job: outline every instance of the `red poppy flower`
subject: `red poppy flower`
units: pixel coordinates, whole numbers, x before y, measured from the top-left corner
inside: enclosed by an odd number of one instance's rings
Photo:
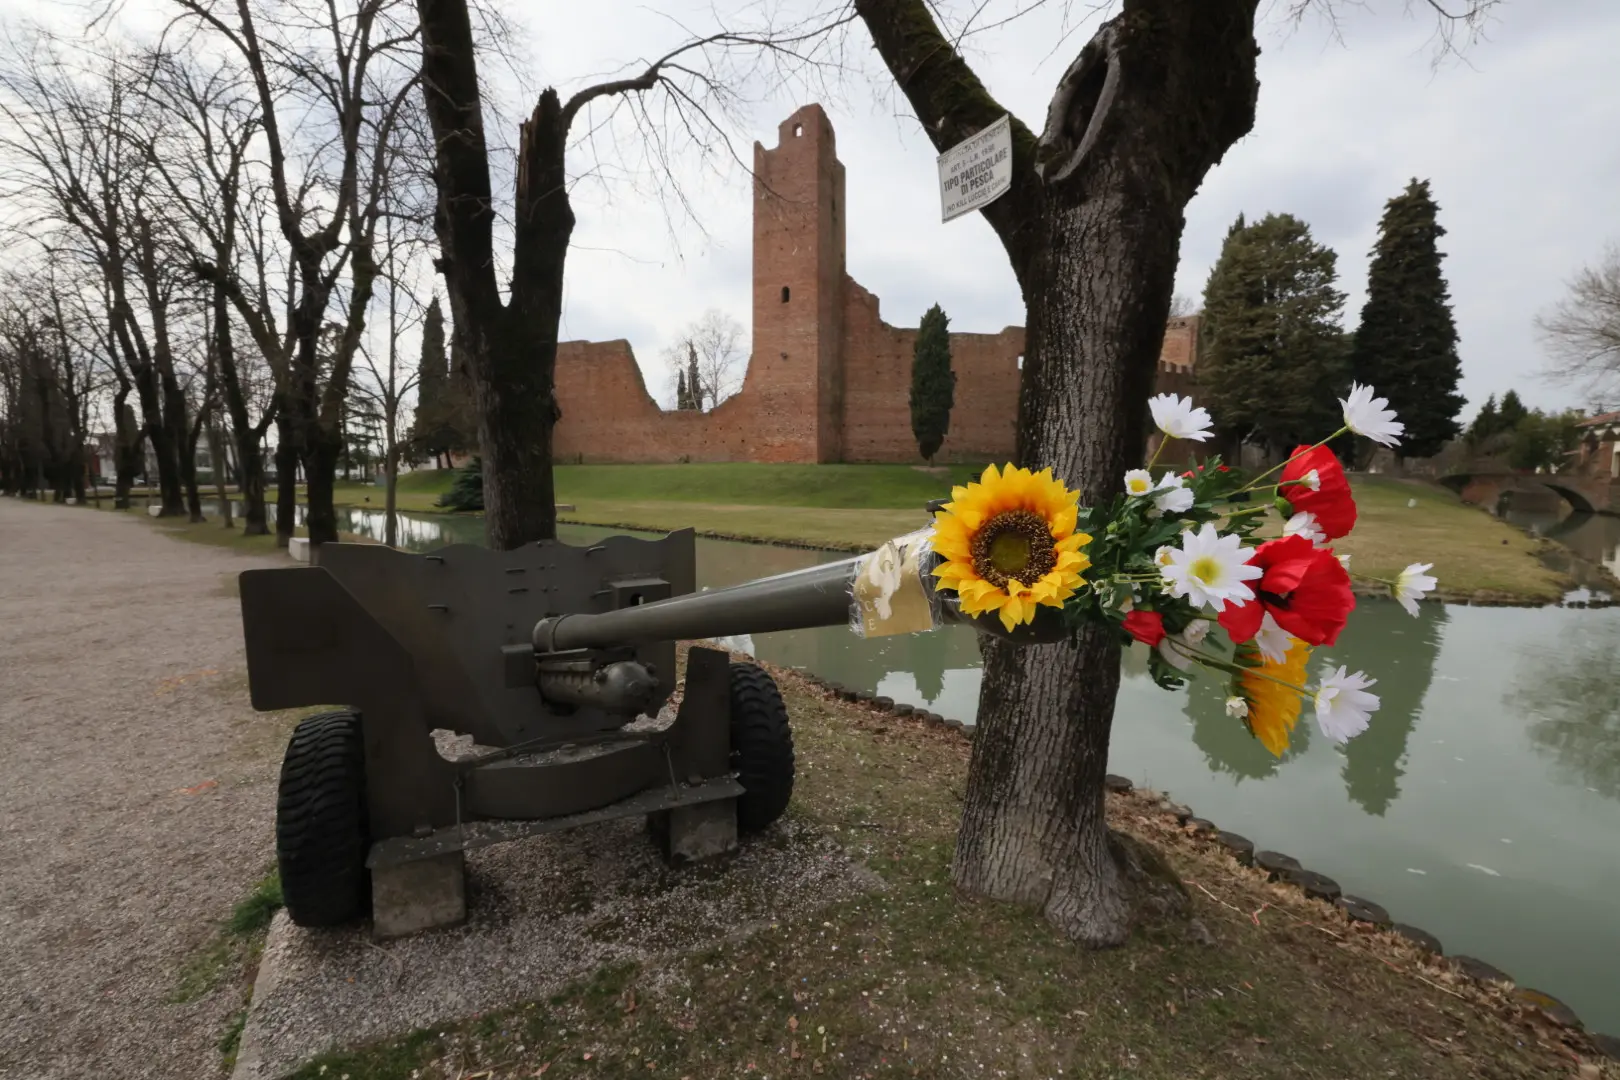
[[[1281,494],[1297,512],[1312,513],[1327,539],[1331,540],[1346,536],[1356,524],[1357,512],[1348,481],[1336,456],[1328,448],[1299,446],[1282,471]]]
[[[1250,583],[1257,599],[1236,607],[1229,605],[1219,614],[1219,622],[1235,642],[1249,642],[1259,630],[1265,614],[1270,612],[1278,626],[1293,636],[1312,645],[1334,645],[1354,605],[1349,575],[1330,549],[1318,548],[1303,536],[1293,535],[1260,544],[1249,564],[1263,568],[1263,577]]]
[[[1165,637],[1162,616],[1156,612],[1140,610],[1133,610],[1126,615],[1123,622],[1124,628],[1138,641],[1152,647],[1157,646]]]

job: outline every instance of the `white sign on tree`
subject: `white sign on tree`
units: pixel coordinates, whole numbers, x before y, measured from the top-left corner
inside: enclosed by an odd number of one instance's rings
[[[1010,115],[1004,115],[1000,120],[939,155],[937,160],[942,204],[942,220],[946,222],[979,209],[998,198],[1010,188],[1012,175]]]

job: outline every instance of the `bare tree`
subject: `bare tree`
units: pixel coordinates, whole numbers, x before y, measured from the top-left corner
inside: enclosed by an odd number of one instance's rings
[[[296,297],[288,327],[295,346],[282,389],[277,429],[283,446],[295,444],[306,473],[309,537],[315,544],[337,539],[333,486],[342,449],[341,418],[378,271],[374,248],[380,198],[398,148],[400,110],[415,91],[416,31],[403,0],[356,0],[352,7],[315,0],[293,0],[262,16],[245,0],[175,0],[182,10],[225,41],[244,62],[256,92],[278,227],[291,250]],[[321,346],[339,284],[344,281],[338,335],[323,367]],[[278,511],[278,541],[291,537],[291,516]],[[290,484],[288,472],[277,459],[282,485]]]
[[[1198,303],[1193,299],[1183,294],[1172,294],[1169,310],[1170,318],[1185,317],[1196,313],[1200,310]]]
[[[1125,471],[1140,463],[1147,400],[1172,296],[1186,206],[1207,173],[1253,124],[1258,91],[1254,0],[1124,0],[1117,15],[1104,21],[1057,82],[1040,135],[1013,117],[1011,188],[980,211],[1007,253],[1028,312],[1016,455],[1020,465],[1052,470],[1099,503],[1119,491]],[[1066,934],[1092,945],[1118,944],[1128,935],[1138,902],[1149,895],[1176,907],[1182,892],[1162,883],[1163,861],[1107,827],[1103,798],[1109,736],[1120,676],[1119,643],[1111,630],[1089,626],[1070,644],[1023,647],[987,642],[978,722],[952,876],[969,893],[1033,905]],[[880,56],[935,148],[942,152],[1009,115],[957,48],[969,26],[942,29],[931,0],[851,0]],[[1446,45],[1455,26],[1475,27],[1496,0],[1462,0],[1456,13],[1430,0],[1440,17]],[[980,3],[969,20],[995,21]]]
[[[10,122],[0,145],[10,151],[11,170],[5,177],[16,205],[30,208],[34,219],[61,222],[71,240],[71,253],[99,269],[107,288],[110,329],[138,398],[145,437],[151,442],[158,469],[163,515],[186,513],[182,451],[188,424],[167,324],[173,284],[166,255],[159,252],[149,213],[149,175],[138,150],[141,96],[131,92],[131,67],[120,54],[93,58],[90,70],[78,70],[64,59],[54,38],[36,30],[13,43],[0,73],[0,115]]]
[[[217,380],[221,407],[228,418],[239,471],[245,535],[267,534],[265,462],[261,447],[266,431],[276,417],[279,393],[272,393],[268,406],[255,417],[251,394],[251,364],[236,350],[232,316],[243,321],[271,378],[285,377],[289,349],[268,302],[269,277],[263,259],[244,257],[244,216],[254,210],[250,147],[260,128],[255,88],[238,70],[219,60],[206,67],[201,59],[182,53],[157,53],[149,60],[153,71],[149,92],[166,121],[145,143],[149,165],[161,179],[164,198],[170,208],[171,236],[181,259],[206,284],[209,371]]]
[[[401,336],[424,322],[426,309],[415,296],[413,272],[429,238],[422,217],[394,213],[399,209],[392,187],[384,192],[381,272],[387,312],[386,330],[380,359],[372,350],[362,348],[362,356],[371,379],[372,392],[383,427],[383,461],[385,488],[385,542],[389,547],[398,546],[397,496],[398,474],[402,448],[402,412],[405,400],[418,385],[419,367],[403,362],[400,355]]]
[[[564,99],[554,87],[544,90],[520,130],[513,211],[511,275],[505,298],[498,279],[494,229],[496,218],[475,39],[467,0],[417,0],[422,36],[423,90],[435,140],[439,208],[435,222],[453,318],[453,340],[465,363],[474,394],[482,456],[486,539],[500,551],[556,534],[551,435],[559,414],[553,383],[566,258],[575,221],[565,158],[577,125],[594,133],[621,107],[631,115],[638,136],[650,148],[658,175],[665,176],[675,142],[690,141],[703,154],[718,156],[731,150],[721,122],[733,100],[733,76],[724,66],[733,55],[795,56],[800,38],[793,35],[720,33],[690,39],[624,76],[587,86]]]
[[[1537,328],[1550,357],[1547,376],[1557,382],[1579,386],[1584,395],[1611,398],[1620,391],[1620,244],[1610,244],[1597,264],[1582,268],[1568,286],[1568,297],[1536,319]]]
[[[672,385],[683,377],[692,406],[700,410],[714,407],[740,390],[748,363],[744,329],[738,321],[718,309],[709,309],[702,317],[687,326],[676,340],[663,354]]]

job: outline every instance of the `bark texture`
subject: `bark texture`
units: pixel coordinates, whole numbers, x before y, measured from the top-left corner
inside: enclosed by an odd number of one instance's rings
[[[1255,0],[1127,0],[1120,15],[1104,24],[1060,80],[1041,138],[1013,120],[1014,176],[1011,191],[981,211],[1003,241],[1027,306],[1027,337],[1019,411],[1018,464],[1051,468],[1092,503],[1115,493],[1126,470],[1140,464],[1151,385],[1171,297],[1185,207],[1210,167],[1252,126],[1256,96]],[[1106,828],[1103,781],[1119,675],[1119,645],[1104,631],[1086,630],[1073,645],[1022,647],[987,642],[979,717],[953,874],[959,887],[976,894],[1036,906],[1066,934],[1094,946],[1124,941],[1145,900],[1160,908],[1176,904],[1178,886],[1160,886],[1163,863]],[[939,30],[924,0],[856,0],[880,53],[938,149],[947,149],[1006,114]]]
[[[548,88],[521,129],[514,224],[514,257],[509,299],[503,303],[496,279],[492,227],[495,219],[472,33],[466,0],[417,0],[423,39],[423,90],[437,149],[435,171],[438,194],[435,229],[442,253],[438,266],[447,281],[456,351],[463,358],[473,390],[483,471],[486,538],[491,549],[507,550],[556,535],[555,503],[550,436],[560,413],[555,399],[554,374],[564,266],[574,220],[566,189],[565,142],[573,112]]]

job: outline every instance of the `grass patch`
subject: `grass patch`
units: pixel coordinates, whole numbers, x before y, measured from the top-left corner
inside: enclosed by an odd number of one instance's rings
[[[227,1073],[233,1069],[246,1019],[253,981],[271,921],[284,902],[278,872],[271,869],[234,908],[229,917],[223,920],[215,936],[182,967],[171,1002],[186,1003],[203,999],[234,980],[241,1004],[227,1017],[216,1046],[223,1058],[222,1070]]]
[[[1352,485],[1359,512],[1357,526],[1349,537],[1334,544],[1337,551],[1351,553],[1354,574],[1393,579],[1410,562],[1432,562],[1442,590],[1453,596],[1468,596],[1481,591],[1509,598],[1556,600],[1573,584],[1564,576],[1542,564],[1536,554],[1545,543],[1465,502],[1446,488],[1424,482],[1370,476],[1353,478]]]
[[[1179,924],[1147,925],[1121,949],[1088,953],[1058,936],[1036,912],[957,897],[948,879],[969,745],[959,737],[834,701],[790,675],[781,678],[793,715],[801,769],[793,813],[841,841],[885,881],[883,889],[715,946],[638,965],[614,964],[547,997],[318,1059],[295,1074],[300,1080],[347,1075],[353,1080],[547,1077],[908,1077],[983,1076],[1316,1078],[1366,1076],[1416,1080],[1549,1076],[1568,1062],[1472,987],[1420,962],[1390,937],[1354,933],[1340,915],[1260,876],[1184,832],[1144,794],[1109,797],[1113,822],[1156,845],[1191,884],[1195,914],[1217,943],[1201,944]]]
[[[171,1000],[176,1003],[188,1003],[206,997],[232,976],[240,973],[245,962],[255,959],[274,915],[283,905],[279,874],[272,870],[256,884],[247,896],[236,904],[230,916],[224,920],[215,935],[181,968]]]

